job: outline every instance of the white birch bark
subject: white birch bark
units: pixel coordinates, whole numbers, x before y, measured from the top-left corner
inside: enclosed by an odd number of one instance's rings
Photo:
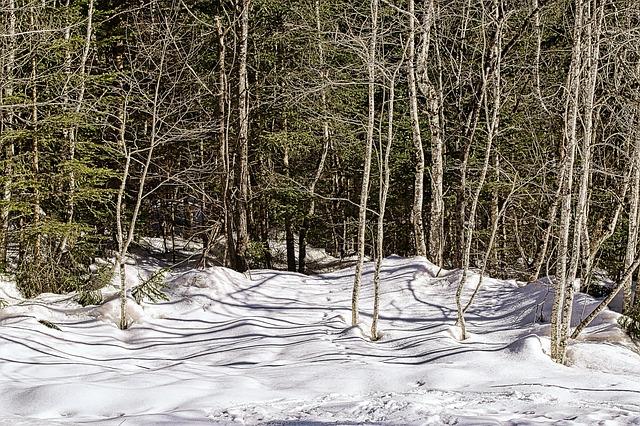
[[[4,99],[13,97],[13,85],[16,49],[16,9],[15,0],[5,0],[5,4],[8,12],[8,48],[7,59],[5,69],[5,82]],[[6,180],[3,186],[3,202],[0,211],[0,264],[6,264],[9,232],[9,216],[12,193],[11,180]],[[7,176],[11,176],[13,172],[13,166],[14,146],[13,141],[9,141],[5,147],[5,160],[6,164],[5,169]],[[5,131],[12,131],[14,122],[13,111],[10,107],[6,113]]]
[[[443,262],[444,238],[444,195],[443,188],[444,166],[443,160],[444,148],[441,119],[442,103],[443,96],[442,91],[438,91],[431,82],[428,73],[428,67],[431,32],[435,22],[436,14],[434,0],[425,0],[424,20],[421,29],[421,48],[417,59],[418,67],[418,84],[422,93],[426,97],[429,122],[431,159],[432,163],[430,168],[431,198],[429,228],[429,255],[435,264],[442,266]]]
[[[569,282],[569,239],[572,215],[573,176],[577,141],[577,127],[579,108],[580,73],[582,61],[582,44],[583,0],[578,0],[576,4],[576,14],[574,28],[574,41],[572,57],[567,83],[567,98],[565,110],[564,147],[565,152],[564,156],[565,160],[559,173],[563,178],[561,196],[560,227],[556,272],[555,294],[551,317],[551,358],[558,363],[564,363],[566,345],[562,338],[563,310],[572,308],[566,305],[566,291],[572,292],[573,282]]]
[[[409,38],[407,71],[409,95],[409,104],[412,132],[412,138],[414,146],[415,167],[414,178],[414,198],[411,218],[414,232],[414,236],[416,247],[416,254],[419,256],[426,256],[427,252],[426,241],[424,233],[423,212],[424,179],[425,167],[425,159],[420,126],[417,99],[416,66],[415,50],[416,32],[416,21],[414,0],[409,0],[408,4],[409,20]]]
[[[628,237],[624,260],[624,264],[625,270],[628,270],[633,263],[636,256],[638,246],[640,210],[640,137],[636,136],[632,153],[632,160],[631,164],[632,168],[632,187],[629,199],[629,209],[628,214],[629,218],[628,229]],[[632,307],[634,303],[634,295],[632,291],[632,274],[622,284],[624,293],[623,300],[623,312],[628,312]],[[640,285],[636,291],[636,304],[640,290]]]
[[[487,132],[487,140],[484,155],[483,168],[473,197],[465,230],[462,275],[456,290],[455,298],[457,310],[457,325],[461,328],[460,340],[466,340],[466,325],[462,303],[462,294],[467,280],[470,263],[470,255],[475,225],[476,214],[481,192],[485,182],[491,159],[491,154],[494,141],[499,126],[502,95],[501,74],[502,60],[501,56],[502,42],[503,18],[500,12],[501,0],[494,0],[493,4],[492,19],[496,24],[494,39],[491,47],[490,60],[495,62],[493,66],[485,65],[482,70],[491,70],[491,74],[483,71],[484,104]],[[491,80],[492,90],[491,106],[488,92],[489,80]]]
[[[324,86],[328,78],[328,74],[325,69],[324,48],[322,40],[322,32],[320,16],[320,0],[315,0],[315,8],[316,28],[318,35],[319,72],[322,83],[321,94],[321,105],[323,113],[322,127],[323,143],[323,149],[319,163],[314,177],[310,185],[309,190],[311,196],[309,208],[303,219],[303,224],[299,232],[299,245],[298,270],[301,274],[306,272],[306,235],[308,231],[310,219],[315,215],[315,189],[324,171],[325,165],[328,155],[330,144],[330,132],[329,123],[327,117],[327,94]]]
[[[359,208],[357,248],[358,259],[357,260],[352,295],[352,326],[357,326],[359,318],[358,310],[360,290],[362,278],[362,272],[364,264],[367,203],[369,192],[369,185],[374,135],[375,117],[376,56],[377,42],[379,0],[371,0],[371,32],[368,49],[367,60],[368,84],[368,116],[363,176]]]
[[[249,178],[248,157],[248,142],[249,120],[247,62],[248,50],[248,33],[250,0],[243,0],[241,4],[241,13],[240,17],[241,27],[240,47],[238,60],[239,64],[238,77],[239,81],[238,98],[239,125],[238,140],[238,181],[239,197],[237,205],[236,254],[236,269],[240,272],[248,271],[247,252],[249,242],[248,227]]]
[[[160,95],[161,83],[164,72],[167,45],[164,43],[160,54],[151,112],[151,120],[150,139],[139,180],[132,214],[125,232],[123,221],[123,199],[133,154],[131,149],[127,147],[126,134],[127,101],[125,96],[120,114],[120,143],[125,155],[125,163],[116,205],[117,225],[118,252],[116,259],[119,266],[120,282],[120,317],[119,328],[125,330],[129,324],[126,314],[127,296],[126,269],[126,259],[129,247],[134,238],[137,221],[144,194],[147,177],[155,149],[158,144],[158,132],[159,124],[158,109],[160,101]]]
[[[395,83],[398,69],[391,77],[389,83],[388,119],[387,124],[387,142],[386,147],[380,146],[379,152],[380,176],[379,203],[380,207],[377,224],[376,253],[376,258],[373,281],[374,289],[374,301],[371,330],[371,340],[379,340],[378,327],[380,296],[380,275],[382,262],[384,255],[384,220],[386,209],[386,205],[390,182],[390,175],[389,160],[394,137],[394,127]]]
[[[87,24],[84,41],[83,49],[79,66],[80,86],[75,108],[77,114],[81,112],[83,105],[84,97],[86,89],[86,73],[87,63],[91,48],[91,42],[93,31],[93,22],[94,0],[88,0]],[[69,167],[69,189],[66,217],[66,221],[69,226],[74,220],[75,208],[76,177],[73,166]],[[75,159],[77,126],[66,129],[69,146],[68,159],[72,163]],[[66,251],[68,242],[68,235],[65,235],[60,245],[59,256]],[[70,25],[65,28],[65,41],[69,43],[70,35]],[[67,57],[65,61],[70,73],[70,57]],[[67,8],[70,2],[67,1]]]

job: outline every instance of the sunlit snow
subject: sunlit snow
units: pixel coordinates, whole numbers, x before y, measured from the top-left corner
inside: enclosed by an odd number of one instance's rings
[[[0,424],[35,424],[78,423],[115,425],[128,424],[484,424],[538,424],[557,421],[561,424],[611,424],[640,423],[640,357],[635,346],[617,326],[617,314],[606,310],[569,349],[569,366],[556,365],[548,356],[548,322],[552,293],[544,280],[531,284],[485,279],[477,299],[467,314],[470,338],[462,343],[456,339],[454,294],[460,271],[442,271],[424,259],[386,258],[382,272],[381,341],[373,342],[368,338],[372,306],[371,287],[373,264],[366,265],[361,303],[361,327],[353,328],[349,325],[353,268],[315,276],[265,270],[251,271],[250,277],[222,268],[177,270],[168,275],[168,302],[138,304],[129,299],[130,330],[122,331],[117,328],[119,306],[115,287],[106,292],[106,304],[82,308],[69,296],[43,295],[33,300],[21,300],[12,283],[0,283],[0,296],[11,304],[0,312]],[[126,269],[132,284],[158,266],[147,258]],[[588,313],[596,302],[580,294],[575,300],[575,316]],[[466,298],[477,282],[476,275],[469,281]],[[59,331],[38,322],[45,319],[59,327]]]

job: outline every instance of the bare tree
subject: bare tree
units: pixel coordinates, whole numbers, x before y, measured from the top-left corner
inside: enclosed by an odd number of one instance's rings
[[[87,21],[83,47],[78,72],[78,76],[80,80],[77,98],[75,101],[75,113],[78,114],[82,111],[86,88],[86,84],[87,64],[92,44],[93,26],[94,0],[89,0],[87,7]],[[76,175],[73,167],[70,167],[68,173],[68,199],[66,215],[67,224],[70,225],[74,221],[75,209]],[[67,159],[71,163],[75,160],[76,154],[76,147],[77,127],[71,127],[63,130],[68,142],[68,155]],[[71,76],[71,56],[68,49],[65,54],[65,71],[67,74],[67,84]],[[60,243],[59,256],[63,254],[67,248],[69,237],[66,233]],[[66,42],[69,42],[71,35],[71,22],[65,28],[64,37]],[[65,85],[65,93],[63,93],[63,98],[67,104],[70,100]],[[69,8],[69,0],[67,0],[66,7]]]
[[[199,98],[193,94],[198,90],[197,79],[187,65],[194,55],[201,54],[201,45],[193,41],[195,35],[183,25],[181,10],[176,2],[166,6],[158,2],[149,5],[131,18],[134,29],[126,43],[135,49],[116,48],[114,62],[122,83],[119,89],[121,102],[117,112],[117,146],[121,154],[123,162],[116,202],[116,235],[118,246],[116,257],[120,280],[120,328],[125,329],[130,324],[126,315],[128,292],[125,269],[130,247],[136,234],[143,201],[160,188],[168,180],[179,181],[180,176],[163,176],[162,180],[149,184],[153,177],[157,180],[158,174],[165,175],[163,171],[158,172],[156,152],[162,148],[175,147],[186,142],[198,141],[208,133],[209,128],[191,119],[199,106]],[[153,13],[153,20],[146,17],[144,13]],[[130,196],[132,201],[129,207],[125,202]]]
[[[577,139],[577,128],[581,79],[582,55],[582,33],[584,6],[584,0],[577,0],[573,43],[572,58],[566,84],[567,92],[565,111],[565,123],[563,153],[564,160],[558,174],[562,176],[561,189],[560,234],[558,248],[556,272],[555,294],[551,317],[551,358],[557,362],[564,363],[566,344],[562,338],[563,310],[571,309],[571,305],[566,305],[567,299],[573,300],[573,281],[570,281],[569,268],[569,238],[571,225],[572,211],[573,178]]]
[[[412,130],[412,137],[414,146],[415,166],[414,191],[414,197],[412,213],[412,222],[414,230],[414,235],[416,247],[416,252],[418,256],[427,256],[427,251],[424,233],[423,216],[423,205],[425,162],[425,158],[420,126],[417,96],[416,63],[415,53],[416,37],[416,25],[417,21],[414,0],[408,0],[409,26],[409,47],[407,68],[409,96],[409,102]]]
[[[320,90],[321,104],[323,118],[322,123],[323,149],[316,171],[315,175],[309,187],[311,198],[309,208],[304,217],[302,225],[299,232],[299,245],[298,270],[301,274],[306,272],[306,236],[309,226],[309,221],[315,213],[315,189],[323,174],[330,146],[330,133],[329,124],[327,116],[327,96],[325,86],[328,76],[325,66],[324,48],[320,15],[320,0],[315,0],[314,4],[315,8],[316,28],[318,35],[318,46],[319,72],[322,86]]]
[[[432,84],[428,71],[428,62],[433,62],[437,63],[438,76],[441,72],[439,52],[436,56],[435,61],[429,56],[431,33],[436,21],[436,12],[434,0],[425,0],[424,7],[424,17],[421,29],[421,46],[417,61],[418,75],[418,85],[427,102],[427,112],[431,137],[431,167],[430,171],[431,191],[431,207],[429,229],[429,254],[433,262],[438,265],[443,266],[444,234],[444,194],[443,189],[444,167],[443,157],[444,153],[443,128],[441,120],[443,96],[441,77],[438,85]],[[434,42],[436,53],[439,45]]]
[[[8,15],[7,19],[8,23],[8,38],[7,45],[6,64],[4,68],[4,73],[5,86],[3,95],[4,99],[11,99],[13,96],[13,81],[16,56],[16,7],[15,0],[5,0],[4,5]],[[12,194],[11,179],[6,179],[3,186],[2,205],[0,208],[0,264],[6,264],[7,258],[7,250],[9,230],[9,220],[10,206]],[[5,170],[7,176],[11,176],[13,172],[13,168],[14,144],[12,139],[6,143],[4,152]],[[14,119],[12,107],[8,107],[4,113],[3,128],[5,132],[13,130]]]
[[[502,38],[504,19],[502,0],[494,0],[492,10],[489,17],[495,29],[488,57],[491,64],[483,66],[483,87],[485,91],[482,97],[486,121],[487,139],[484,154],[484,162],[474,195],[471,201],[471,207],[469,212],[464,241],[465,243],[463,255],[463,268],[462,276],[456,290],[457,323],[461,330],[461,340],[466,340],[466,326],[462,301],[462,293],[467,280],[470,263],[470,256],[473,236],[475,229],[476,213],[482,189],[484,185],[489,168],[493,144],[497,134],[500,118],[500,111],[502,103],[502,85],[501,78],[502,56]],[[492,89],[490,94],[488,91],[490,83]],[[483,9],[483,16],[487,17],[486,13]]]
[[[380,145],[378,151],[379,177],[380,182],[379,193],[379,211],[377,223],[376,250],[375,266],[373,279],[374,297],[374,301],[371,330],[371,340],[379,340],[378,327],[380,296],[380,277],[381,267],[384,255],[384,223],[387,199],[390,183],[390,170],[389,163],[394,137],[395,86],[397,77],[405,59],[403,55],[397,67],[388,78],[388,84],[389,98],[387,104],[387,133],[386,148],[382,143],[382,138],[380,138]]]
[[[249,15],[251,0],[239,0],[237,5],[240,15],[240,46],[238,56],[239,67],[238,72],[238,107],[239,117],[238,140],[237,184],[239,195],[237,202],[237,211],[236,248],[235,252],[236,262],[236,270],[243,272],[248,271],[247,252],[249,242],[248,225],[249,181],[249,161],[248,157],[249,149],[248,145],[249,139],[249,114],[247,64]]]
[[[376,57],[378,24],[379,0],[371,0],[370,4],[371,8],[371,31],[366,62],[368,77],[368,115],[363,176],[359,207],[358,236],[358,259],[356,265],[352,296],[352,326],[358,325],[358,306],[364,261],[367,207],[374,134],[375,120]]]

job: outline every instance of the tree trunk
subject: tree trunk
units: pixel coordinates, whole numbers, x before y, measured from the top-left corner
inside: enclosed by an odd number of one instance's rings
[[[582,65],[582,44],[581,39],[583,8],[583,0],[578,0],[576,6],[576,14],[574,30],[574,41],[572,57],[567,83],[568,93],[565,111],[565,131],[564,156],[565,160],[559,173],[563,178],[561,196],[560,227],[556,272],[556,285],[555,294],[551,317],[551,358],[558,363],[564,363],[566,351],[566,339],[562,339],[563,335],[563,318],[567,318],[563,312],[572,308],[566,303],[567,299],[573,300],[573,282],[569,280],[569,238],[571,225],[572,211],[573,176],[577,141],[577,124],[579,109],[580,70]]]
[[[409,18],[409,29],[410,27],[408,54],[408,75],[409,103],[412,131],[412,138],[414,146],[415,167],[414,178],[414,199],[411,219],[413,224],[414,236],[416,247],[416,254],[419,256],[427,256],[427,251],[424,232],[423,215],[423,204],[425,160],[418,112],[415,51],[416,29],[416,21],[414,0],[409,0],[408,6]]]
[[[4,99],[13,97],[13,85],[16,49],[15,32],[16,34],[16,11],[15,0],[6,0],[6,5],[8,13],[8,51],[6,65]],[[12,197],[12,190],[11,181],[7,179],[3,186],[3,202],[0,208],[0,265],[6,265],[9,240],[9,221],[10,205]],[[14,148],[13,137],[5,145],[4,159],[6,164],[5,169],[6,176],[11,176],[13,172],[13,164]],[[13,111],[10,107],[6,112],[6,121],[3,123],[5,131],[13,131],[14,120]]]
[[[363,175],[359,209],[358,234],[358,259],[356,265],[355,275],[352,296],[352,326],[358,325],[358,304],[364,263],[367,205],[374,135],[375,117],[376,55],[377,41],[379,0],[371,0],[371,33],[369,43],[367,59],[368,83],[368,114],[367,131]]]
[[[473,196],[464,238],[465,243],[462,261],[462,276],[457,288],[455,297],[457,309],[457,323],[461,331],[460,340],[466,340],[466,325],[462,303],[462,294],[467,278],[470,265],[470,254],[475,227],[476,213],[481,193],[488,171],[491,160],[491,151],[499,126],[502,92],[501,73],[502,59],[501,55],[502,47],[502,34],[504,18],[501,13],[501,0],[494,0],[492,21],[496,24],[494,38],[489,55],[489,64],[484,66],[483,79],[484,96],[482,96],[486,118],[487,138],[484,156],[484,162],[479,181]],[[489,106],[488,82],[492,81],[492,102]]]
[[[328,78],[327,70],[325,70],[324,51],[324,47],[322,41],[322,34],[320,16],[320,0],[315,0],[315,5],[316,27],[319,37],[318,42],[319,62],[320,76],[322,84],[321,93],[321,103],[323,114],[323,121],[322,125],[323,131],[323,150],[316,172],[315,176],[309,188],[311,198],[309,208],[303,219],[303,223],[299,231],[299,246],[298,269],[300,273],[306,273],[306,236],[308,231],[310,218],[314,217],[315,211],[315,189],[323,173],[330,146],[330,134],[329,125],[327,117],[327,101],[326,92],[324,85]]]
[[[593,311],[576,327],[571,335],[571,339],[577,339],[582,331],[603,311],[604,311],[623,288],[623,283],[631,279],[631,278],[640,265],[640,256],[637,256],[633,263],[631,265],[625,272],[620,282],[605,299],[603,299]]]
[[[39,182],[40,164],[39,157],[40,155],[38,129],[38,106],[37,102],[38,98],[37,83],[37,61],[35,55],[31,61],[31,90],[32,112],[31,123],[33,135],[32,140],[32,165],[34,174],[33,179],[33,227],[35,232],[33,245],[33,260],[37,266],[41,259],[41,244],[42,236],[40,230],[41,221],[40,212],[41,208],[40,203],[40,193]],[[35,11],[33,5],[30,9],[30,20],[31,28],[36,32]],[[39,292],[45,291],[41,288]]]
[[[636,136],[632,156],[632,188],[629,200],[630,205],[628,214],[629,218],[628,229],[628,238],[624,261],[624,269],[628,270],[636,257],[639,233],[640,205],[640,137]],[[633,275],[630,275],[628,279],[623,281],[624,301],[623,312],[627,312],[634,306],[634,299],[632,289],[632,279]],[[640,286],[637,287],[635,299],[637,303],[640,292]]]
[[[389,162],[391,150],[393,142],[394,130],[395,80],[402,64],[401,63],[389,80],[389,86],[388,116],[387,131],[387,144],[385,149],[380,142],[379,156],[380,172],[379,203],[380,207],[377,224],[376,255],[373,283],[374,291],[374,301],[371,330],[371,340],[379,340],[378,327],[380,296],[380,275],[382,262],[384,255],[384,220],[386,208],[387,197],[390,184],[390,171]]]
[[[82,55],[79,68],[80,86],[78,97],[76,103],[75,112],[79,114],[82,109],[83,102],[86,89],[86,67],[91,46],[91,42],[93,31],[93,22],[94,0],[88,0],[87,24]],[[68,160],[70,164],[68,176],[68,201],[66,215],[67,226],[72,224],[74,219],[75,209],[76,175],[72,164],[75,159],[76,143],[77,126],[65,130],[68,141]],[[66,250],[68,242],[68,234],[65,233],[59,249],[59,259]],[[69,53],[67,50],[65,61],[65,72],[70,76],[71,62]],[[69,43],[70,37],[70,32],[71,26],[65,27],[65,41]],[[69,7],[69,0],[67,0],[66,7]]]
[[[126,137],[127,103],[127,97],[124,96],[120,113],[120,124],[119,135],[121,148],[126,157],[121,183],[117,198],[116,211],[118,234],[118,253],[116,257],[120,267],[121,286],[120,291],[120,329],[127,329],[129,324],[126,315],[127,296],[126,279],[124,268],[129,247],[134,238],[137,221],[144,194],[146,182],[156,146],[158,142],[157,135],[159,125],[158,106],[159,107],[161,82],[164,71],[166,49],[163,48],[160,56],[152,101],[150,141],[142,167],[142,171],[138,181],[138,185],[133,209],[126,232],[123,226],[123,200],[133,153],[127,148]],[[121,53],[115,57],[116,67],[120,72],[123,68],[123,59]]]
[[[233,222],[233,216],[231,210],[231,183],[233,179],[230,151],[228,134],[227,130],[228,122],[227,111],[228,93],[228,89],[226,69],[226,55],[225,32],[222,25],[222,21],[220,16],[215,16],[215,23],[217,32],[218,50],[218,92],[217,99],[218,103],[217,134],[218,142],[220,149],[220,153],[223,165],[222,189],[224,223],[225,247],[224,265],[236,268],[236,259],[235,242]]]
[[[434,25],[436,18],[434,0],[425,0],[425,6],[424,21],[422,25],[421,48],[418,57],[418,84],[422,93],[426,97],[431,139],[430,143],[431,147],[431,200],[429,234],[429,254],[433,262],[438,265],[443,266],[444,236],[444,197],[443,188],[444,166],[443,160],[444,146],[442,132],[443,128],[440,120],[442,109],[442,88],[438,91],[431,82],[428,73],[428,66],[431,30]]]
[[[241,31],[239,57],[238,56],[239,66],[238,77],[239,81],[238,98],[239,121],[238,142],[238,181],[239,197],[237,204],[237,221],[235,254],[236,258],[236,270],[240,272],[248,271],[247,252],[249,243],[248,226],[249,181],[248,156],[248,141],[249,119],[247,63],[248,45],[248,32],[250,0],[242,0],[240,13]]]

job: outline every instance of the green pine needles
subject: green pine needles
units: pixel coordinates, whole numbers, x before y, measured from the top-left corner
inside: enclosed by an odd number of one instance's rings
[[[135,301],[139,304],[146,300],[155,303],[162,301],[168,301],[169,299],[164,290],[166,286],[166,273],[168,272],[168,268],[162,268],[153,274],[139,285],[133,288],[131,293]]]
[[[630,310],[627,314],[620,317],[618,322],[631,338],[635,340],[640,340],[640,305],[636,305],[633,309]]]

